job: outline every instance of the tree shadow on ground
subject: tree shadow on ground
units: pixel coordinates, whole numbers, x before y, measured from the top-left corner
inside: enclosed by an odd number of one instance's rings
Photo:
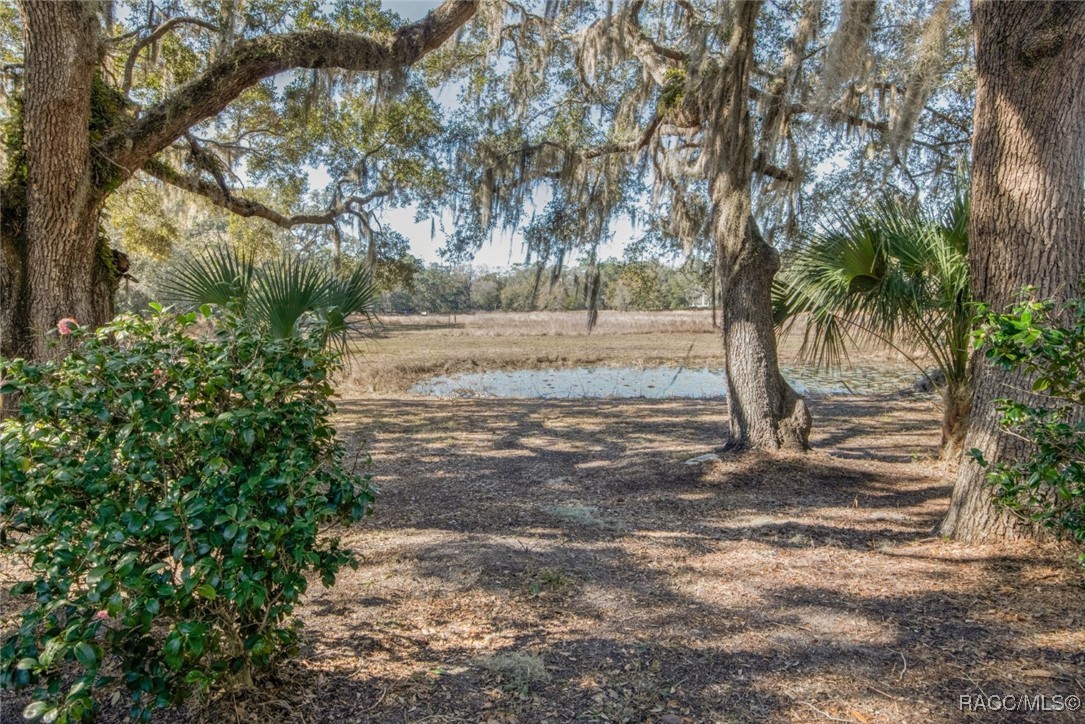
[[[723,455],[721,462],[686,466],[687,459],[712,449],[719,438],[721,409],[693,401],[351,401],[340,406],[345,433],[368,440],[380,493],[376,516],[343,534],[363,557],[358,572],[344,571],[334,589],[313,588],[303,611],[308,643],[300,659],[275,672],[258,691],[202,709],[164,715],[161,721],[472,722],[960,721],[1059,721],[1050,713],[961,711],[960,695],[1081,694],[1085,644],[1082,576],[1062,550],[1029,546],[968,549],[929,537],[948,500],[949,488],[931,459],[937,439],[937,420],[925,403],[865,399],[815,400],[815,416],[836,420],[814,439],[821,451],[804,456]]]

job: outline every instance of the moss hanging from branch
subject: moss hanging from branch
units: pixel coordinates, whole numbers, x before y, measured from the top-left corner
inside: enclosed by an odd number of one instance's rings
[[[914,132],[916,123],[927,101],[940,83],[944,71],[946,46],[950,15],[954,0],[940,0],[935,8],[915,46],[912,62],[912,67],[907,79],[903,98],[900,104],[892,109],[890,120],[891,130],[888,140],[895,153],[903,155]]]
[[[823,67],[817,105],[825,109],[842,104],[846,107],[851,93],[845,92],[845,88],[854,88],[853,79],[862,78],[869,73],[872,65],[871,60],[870,44],[877,12],[876,0],[845,0],[842,7],[840,21],[829,42]]]

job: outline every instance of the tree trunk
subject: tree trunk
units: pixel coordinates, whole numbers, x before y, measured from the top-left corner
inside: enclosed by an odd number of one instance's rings
[[[969,409],[971,404],[971,389],[966,385],[959,387],[948,385],[943,392],[942,398],[943,405],[942,434],[940,447],[942,460],[949,461],[956,461],[960,456],[962,451]]]
[[[753,220],[748,219],[743,237],[720,239],[728,248],[729,263],[721,290],[721,325],[724,344],[730,431],[728,448],[783,449],[800,451],[807,449],[812,418],[803,398],[793,390],[780,373],[771,304],[771,284],[779,265],[777,252],[763,240]]]
[[[761,3],[752,1],[738,4],[728,59],[721,68],[713,96],[713,111],[707,150],[710,159],[713,226],[721,328],[724,345],[730,432],[729,449],[806,450],[811,420],[805,401],[786,383],[779,370],[771,300],[771,282],[779,266],[778,254],[761,236],[751,215],[751,187],[753,172],[753,137],[747,96],[753,57],[756,22]]]
[[[100,239],[98,224],[103,197],[94,185],[89,133],[92,87],[97,64],[99,24],[95,2],[38,2],[27,0],[21,6],[25,30],[25,103],[22,110],[22,159],[28,173],[22,186],[6,184],[4,192],[23,196],[12,204],[23,218],[20,223],[6,223],[3,242],[5,267],[10,263],[2,278],[5,305],[2,354],[42,360],[64,347],[51,347],[44,333],[55,328],[58,320],[70,316],[83,326],[99,326],[112,316],[113,274],[111,252]]]
[[[973,6],[977,75],[970,230],[970,261],[974,298],[998,310],[1012,303],[1025,285],[1032,286],[1034,297],[1062,300],[1078,296],[1085,263],[1085,46],[1085,2],[1001,2],[977,0]],[[993,504],[982,469],[966,455],[960,466],[949,512],[939,532],[967,542],[1002,540],[1035,533]],[[1030,381],[1021,374],[1003,371],[988,364],[981,352],[974,359],[973,400],[964,450],[979,449],[988,461],[1010,459],[1022,453],[1022,446],[1000,432],[993,401],[999,398],[1029,399]]]

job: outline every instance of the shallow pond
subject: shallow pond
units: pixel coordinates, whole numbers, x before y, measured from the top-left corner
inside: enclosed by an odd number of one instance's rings
[[[415,384],[411,389],[412,394],[435,397],[571,398],[708,398],[725,396],[725,378],[723,369],[656,367],[639,368],[599,366],[534,370],[492,371],[441,376]],[[786,367],[781,371],[797,392],[819,394],[873,394],[893,392],[910,387],[917,377],[916,372],[905,369],[891,370],[854,366],[845,369],[830,371],[807,367]]]

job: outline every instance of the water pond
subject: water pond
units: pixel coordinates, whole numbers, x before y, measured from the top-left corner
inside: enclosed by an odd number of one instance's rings
[[[723,369],[656,367],[647,368],[594,366],[535,370],[491,371],[441,376],[417,383],[410,389],[413,394],[436,397],[560,398],[712,398],[725,396],[725,378]],[[854,366],[845,369],[830,371],[807,367],[784,367],[783,374],[798,392],[817,394],[875,394],[893,392],[910,387],[916,379],[916,372],[905,369],[891,370]]]

